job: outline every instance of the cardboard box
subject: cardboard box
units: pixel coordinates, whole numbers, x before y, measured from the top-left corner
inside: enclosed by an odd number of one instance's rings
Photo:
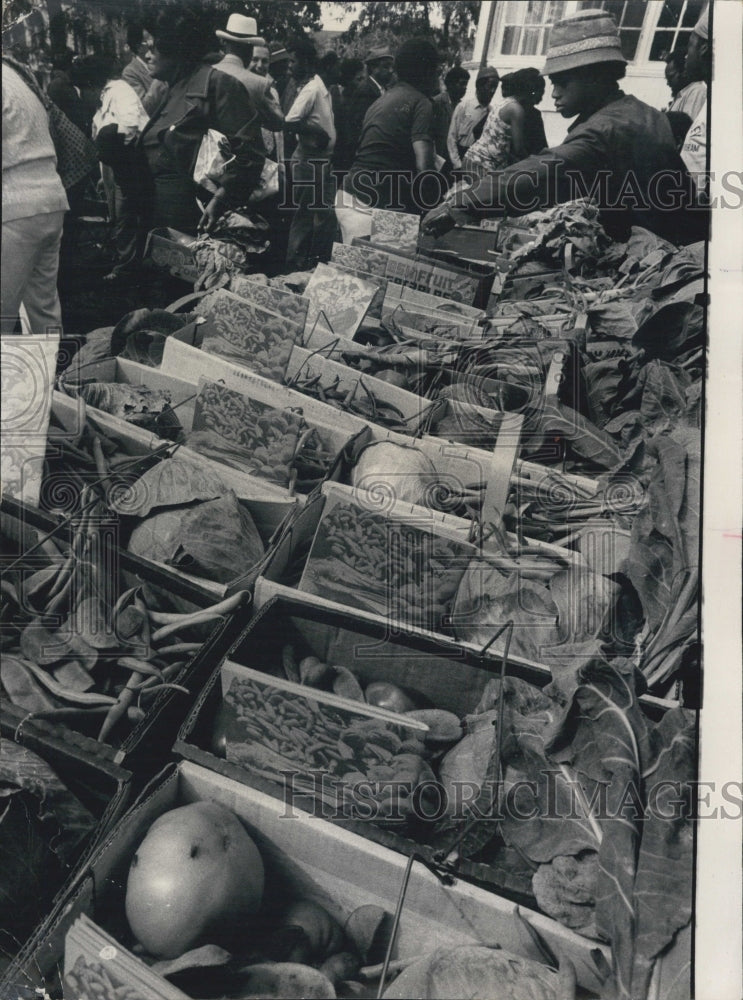
[[[299,586],[313,541],[324,510],[326,494],[330,491],[342,492],[344,488],[328,482],[323,487],[290,522],[277,542],[261,576],[255,582],[253,607],[260,609],[274,596],[297,599],[312,606],[329,610],[352,610],[355,615],[368,621],[385,622],[388,629],[403,628],[407,631],[439,640],[443,637],[453,641],[453,629],[440,632],[374,611],[364,610],[358,603],[348,604],[326,593],[315,594],[300,590]],[[463,519],[403,504],[397,507],[399,517],[416,518],[416,523],[429,531],[446,532],[447,536],[466,541],[468,522]],[[516,670],[528,670],[543,678],[546,684],[552,677],[552,670],[544,664],[510,652],[508,662]],[[562,555],[560,548],[535,541],[529,541],[520,552],[526,557],[543,555],[554,559],[564,558],[567,566],[571,557],[569,553]],[[642,695],[641,703],[664,710],[678,706],[679,701]],[[457,644],[477,654],[481,653],[481,645],[457,638]],[[491,561],[494,556],[483,548],[483,555]],[[572,556],[578,563],[581,556]],[[515,536],[508,537],[516,543]]]
[[[346,395],[350,394],[365,409],[369,407],[370,413],[362,418],[371,423],[377,423],[374,418],[374,410],[369,401],[367,389],[380,404],[380,414],[387,406],[390,419],[396,421],[393,428],[400,433],[415,435],[421,430],[430,414],[437,404],[416,394],[350,367],[339,360],[297,346],[292,353],[286,375],[290,384],[301,386],[305,380],[317,381],[325,389],[332,388]]]
[[[315,686],[290,684],[285,678],[281,665],[288,654],[296,664],[309,655],[326,664],[344,666],[363,688],[378,682],[396,684],[421,704],[447,711],[461,718],[474,711],[489,681],[501,670],[498,658],[481,657],[442,637],[431,638],[400,628],[393,633],[380,621],[370,621],[347,609],[321,609],[299,601],[300,596],[272,598],[253,618],[230,651],[229,659],[218,665],[182,728],[174,748],[175,754],[254,787],[299,808],[319,811],[327,820],[404,854],[413,849],[433,863],[436,857],[434,826],[411,820],[402,803],[391,814],[382,803],[359,805],[348,794],[348,785],[359,781],[354,772],[367,766],[348,757],[345,745],[337,768],[325,750],[354,730],[354,716],[366,717],[365,727],[380,723],[380,735],[386,728],[413,742],[425,735],[419,728],[399,730],[412,722],[409,718],[318,690]],[[274,738],[275,725],[269,723],[267,737],[259,738],[261,710],[269,701],[262,696],[243,718],[234,716],[234,696],[246,684],[271,694],[270,705],[271,718],[282,711],[280,694],[288,697],[286,712],[297,712],[302,698],[311,700],[312,719],[298,728],[286,721],[280,756],[273,765],[269,745]],[[456,868],[457,874],[489,886],[519,902],[534,906],[529,883],[514,878],[507,886],[493,866],[462,858]],[[512,666],[507,673],[541,688],[547,680],[542,673]],[[216,756],[213,735],[215,724],[225,736],[225,753]],[[326,730],[322,728],[323,710],[335,713]],[[363,756],[363,749],[349,736],[348,745]],[[312,760],[308,763],[304,748],[312,745]],[[286,771],[292,772],[290,785],[284,780]],[[377,780],[370,769],[368,781]],[[301,745],[293,751],[292,739]]]
[[[251,516],[266,547],[266,558],[272,540],[299,502],[289,490],[216,461],[185,446],[175,446],[140,428],[90,407],[83,407],[80,401],[55,392],[53,409],[74,440],[76,427],[87,421],[109,437],[118,441],[134,461],[164,447],[166,456],[172,451],[176,461],[189,463],[205,470],[232,491]],[[141,557],[137,557],[141,562],[171,581],[179,580],[192,585],[195,593],[211,596],[211,604],[235,590],[249,589],[258,573],[259,565],[247,568],[228,585]],[[74,511],[77,503],[78,489],[74,483],[62,488],[63,482],[54,475],[48,484],[43,484],[42,501],[53,517],[67,516]],[[117,530],[117,544],[125,547],[134,524],[131,519],[124,518]],[[118,375],[126,368],[128,377],[138,378],[131,366],[139,368],[135,363],[111,359],[100,364],[110,367],[116,365]],[[150,378],[150,371],[163,386],[171,381],[156,370],[144,367],[143,380]],[[192,411],[195,387],[182,382],[179,392],[187,392]],[[68,506],[60,508],[56,502],[60,496]],[[140,473],[133,471],[135,479]]]
[[[70,440],[74,441],[87,420],[107,436],[116,440],[125,452],[135,458],[163,448],[175,450],[176,446],[153,433],[124,420],[83,404],[81,400],[67,396],[55,390],[51,411],[66,430]],[[145,385],[168,390],[173,401],[181,400],[177,414],[185,432],[191,431],[197,386],[156,369],[118,358],[100,362],[100,373],[113,381]],[[285,490],[216,461],[181,444],[177,450],[187,460],[211,470],[241,499],[253,501],[263,505],[275,504],[274,520],[277,525],[296,502]],[[65,435],[52,439],[63,443]]]
[[[193,250],[192,245],[195,241],[193,237],[168,227],[152,229],[147,236],[144,252],[144,259],[149,258],[157,266],[166,270],[175,277],[191,283],[196,281],[199,275],[199,270]]]
[[[393,914],[407,863],[407,857],[294,807],[287,816],[286,805],[260,791],[185,760],[156,779],[94,855],[50,927],[47,938],[49,948],[61,961],[61,943],[78,915],[85,913],[105,929],[120,920],[124,885],[130,860],[150,825],[165,811],[190,802],[207,799],[223,803],[242,819],[264,858],[268,880],[267,899],[305,897],[321,903],[341,924],[359,905],[374,904]],[[514,918],[514,903],[458,878],[453,885],[445,885],[425,866],[414,863],[411,871],[392,959],[423,955],[436,948],[472,944],[496,945],[523,957],[544,961],[528,930]],[[554,950],[564,951],[575,963],[579,984],[588,989],[600,989],[589,950],[596,945],[536,912],[521,910],[523,917]],[[108,973],[117,979],[118,966],[111,951],[88,956],[91,961],[104,962]]]
[[[6,718],[16,725],[23,723],[24,733],[51,735],[72,745],[79,744],[88,752],[95,746],[98,757],[133,770],[163,758],[189,705],[188,698],[181,692],[164,689],[153,699],[144,718],[114,745],[85,738],[83,731],[85,726],[92,737],[96,734],[102,722],[101,716],[94,716],[91,722],[78,722],[79,730],[60,722],[51,723],[43,720],[24,721],[29,714],[26,710],[6,702],[3,708]],[[124,588],[140,586],[153,593],[159,610],[177,613],[188,613],[212,606],[222,596],[181,574],[175,574],[153,562],[136,557],[113,544],[107,548],[109,564],[118,568]],[[13,550],[3,553],[3,566],[8,567],[33,544],[59,526],[59,522],[47,514],[4,497],[1,505],[4,535],[13,539]],[[233,616],[227,616],[206,627],[204,641],[195,653],[185,654],[186,663],[172,681],[196,693],[212,670],[213,657],[222,655],[230,644],[234,626]],[[42,551],[37,550],[19,563],[24,576],[52,564],[53,560]],[[57,533],[61,539],[69,538],[69,526]]]
[[[0,734],[5,739],[17,741],[47,762],[60,779],[97,820],[97,825],[79,846],[77,857],[73,859],[66,879],[58,885],[48,885],[49,894],[54,896],[50,911],[54,913],[74,883],[76,875],[87,863],[96,847],[102,842],[124,813],[131,796],[131,773],[102,756],[100,744],[81,735],[70,733],[71,739],[64,738],[50,730],[28,726],[19,727],[17,719],[3,706],[0,710]],[[23,941],[14,957],[7,956],[0,979],[0,997],[34,996],[33,990],[45,983],[50,987],[54,977],[54,957],[43,945],[50,918],[46,914],[29,937]]]
[[[444,252],[452,253],[457,259],[492,263],[493,253],[497,248],[497,233],[477,226],[457,226],[438,238],[423,233],[419,233],[417,246],[419,251],[424,254],[437,255]]]

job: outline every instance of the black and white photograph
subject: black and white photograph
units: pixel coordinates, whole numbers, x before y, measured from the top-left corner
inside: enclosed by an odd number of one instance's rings
[[[740,1000],[743,990],[743,7],[739,0],[431,0],[427,2],[296,2],[285,0],[4,0],[2,12],[2,189],[0,411],[0,1000]]]

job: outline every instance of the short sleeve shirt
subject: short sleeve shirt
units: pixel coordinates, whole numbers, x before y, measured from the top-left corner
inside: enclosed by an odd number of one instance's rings
[[[361,168],[368,171],[415,171],[414,141],[433,141],[433,111],[431,101],[421,92],[406,83],[398,83],[372,104],[365,115],[359,144],[353,166],[354,170]]]

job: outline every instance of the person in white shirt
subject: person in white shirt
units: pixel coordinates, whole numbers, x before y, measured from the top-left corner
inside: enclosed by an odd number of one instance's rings
[[[149,115],[134,88],[124,78],[118,78],[118,69],[114,61],[100,56],[90,56],[82,58],[91,92],[99,95],[99,105],[92,119],[91,135],[96,145],[101,162],[101,174],[105,190],[116,258],[114,267],[103,279],[109,281],[121,279],[134,272],[139,265],[143,244],[139,198],[143,169],[135,150],[136,141],[149,120]]]
[[[707,158],[707,117],[708,113],[707,84],[711,74],[711,47],[709,41],[709,7],[707,7],[692,31],[690,35],[686,58],[685,70],[687,78],[702,83],[704,102],[692,118],[692,124],[688,131],[681,150],[681,157],[697,185],[697,190],[700,200],[706,200],[708,193]]]
[[[464,97],[453,110],[447,141],[449,159],[453,168],[459,170],[462,166],[462,159],[467,150],[479,136],[476,131],[478,126],[482,125],[490,107],[490,103],[496,93],[500,79],[498,71],[492,67],[485,66],[479,71],[476,81],[476,93],[474,97]]]
[[[290,58],[290,70],[298,88],[297,95],[285,117],[284,131],[296,134],[298,139],[291,161],[291,180],[286,191],[295,210],[289,233],[286,266],[290,270],[312,270],[319,261],[329,260],[337,230],[337,222],[334,209],[335,189],[330,163],[336,139],[331,96],[317,72],[318,57],[313,43],[307,38],[299,37],[287,46]]]

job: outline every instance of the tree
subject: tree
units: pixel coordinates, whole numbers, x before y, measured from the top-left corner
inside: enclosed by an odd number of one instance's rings
[[[373,0],[363,3],[355,22],[339,39],[339,48],[344,56],[363,56],[369,48],[384,45],[396,48],[404,40],[415,35],[427,36],[437,45],[446,65],[457,65],[471,54],[472,40],[480,9],[480,0],[441,0],[429,2],[384,2]],[[356,5],[345,4],[347,11],[355,10]]]

